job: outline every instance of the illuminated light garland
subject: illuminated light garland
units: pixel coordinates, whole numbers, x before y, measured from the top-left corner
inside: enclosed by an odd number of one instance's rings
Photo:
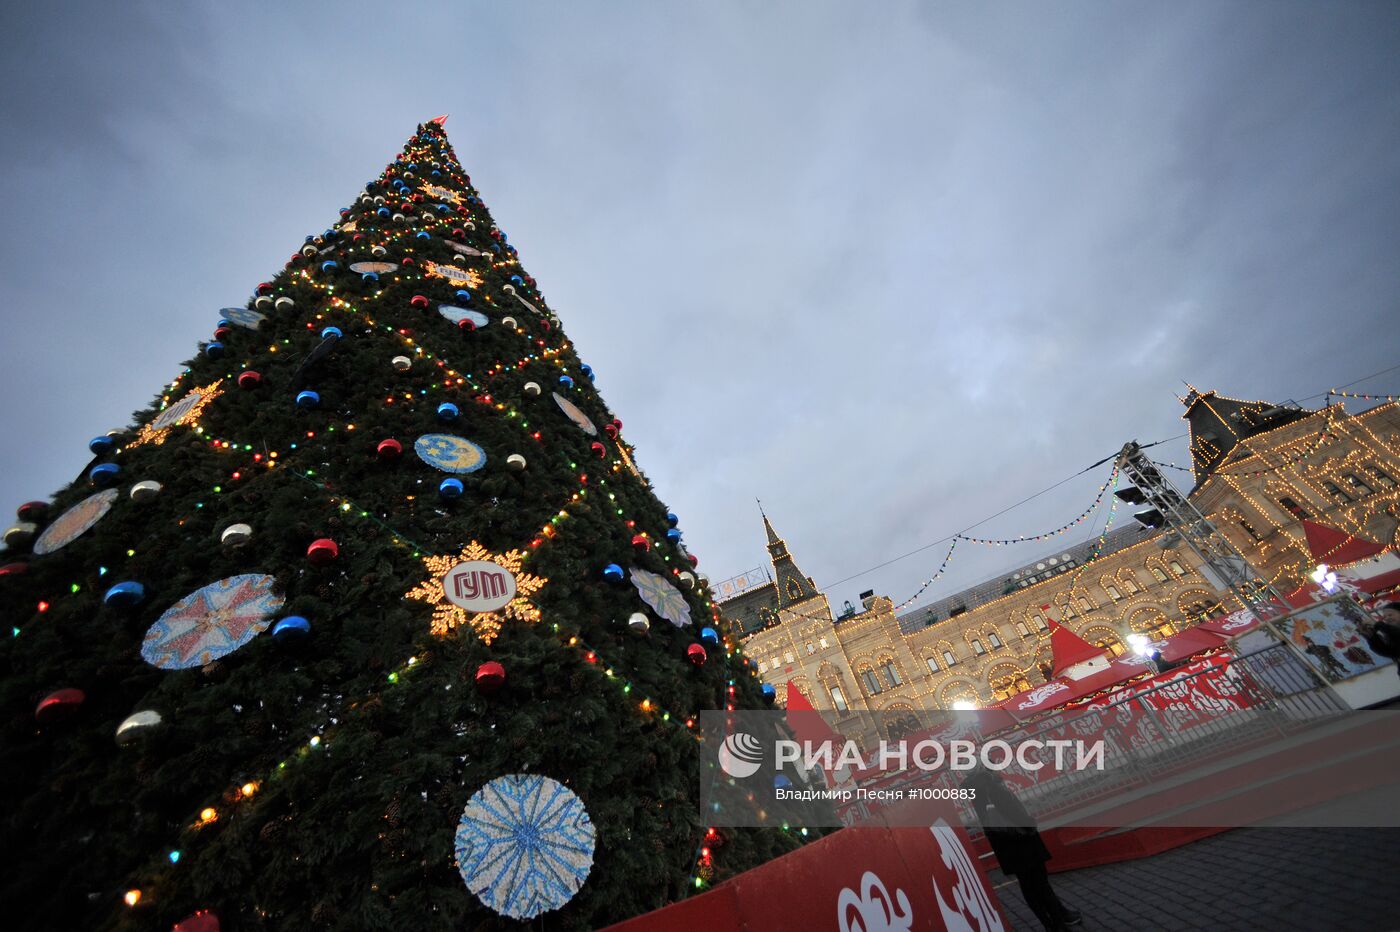
[[[1364,400],[1388,402],[1392,403],[1400,400],[1400,395],[1378,395],[1348,392],[1336,389],[1332,389],[1325,393],[1329,397],[1338,397],[1342,398]]]

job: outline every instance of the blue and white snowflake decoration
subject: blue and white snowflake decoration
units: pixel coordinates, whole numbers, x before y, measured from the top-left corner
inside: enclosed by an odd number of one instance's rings
[[[514,919],[527,920],[563,906],[574,897],[590,874],[595,846],[595,829],[579,797],[555,780],[540,775],[509,774],[490,781],[471,797],[462,815],[455,838],[456,864],[468,888],[490,909]]]

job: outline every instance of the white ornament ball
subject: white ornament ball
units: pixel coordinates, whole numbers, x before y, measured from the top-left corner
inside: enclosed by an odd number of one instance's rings
[[[376,195],[373,199],[373,204],[381,206],[385,204],[386,200],[383,195]]]
[[[293,307],[295,302],[289,297],[283,296],[277,298],[274,303],[275,310],[285,310]]]
[[[683,587],[687,590],[693,590],[697,581],[695,575],[689,572],[681,572],[678,577]]]
[[[234,547],[240,546],[246,543],[252,538],[253,530],[250,525],[243,523],[232,524],[221,534],[221,541],[225,546]]]
[[[394,213],[391,219],[395,222],[403,222],[406,218],[404,214],[400,213]]]
[[[153,480],[144,480],[134,484],[130,490],[129,496],[132,501],[140,503],[149,502],[155,499],[162,490],[162,484]]]
[[[518,329],[518,323],[514,317],[510,316],[507,316],[501,319],[501,325],[513,331]]]
[[[400,355],[393,358],[392,363],[393,368],[397,371],[402,372],[409,370],[412,364],[411,359],[407,356]]]
[[[638,635],[643,635],[648,633],[650,625],[649,620],[645,614],[638,612],[632,614],[628,620],[628,624],[629,630]]]
[[[156,730],[163,722],[162,716],[154,710],[142,710],[131,715],[121,722],[116,730],[115,737],[117,744],[121,746],[126,746],[142,738]]]
[[[523,389],[525,394],[530,397],[538,397],[541,392],[541,386],[537,383],[532,381],[524,384]]]
[[[527,466],[526,460],[521,454],[512,454],[508,456],[506,461],[509,468],[515,471],[523,471]]]
[[[255,300],[255,307],[262,309],[266,309],[272,305],[272,298],[267,295],[260,295]]]
[[[376,245],[371,248],[371,254],[376,257],[384,257],[387,253],[387,249],[381,245]]]

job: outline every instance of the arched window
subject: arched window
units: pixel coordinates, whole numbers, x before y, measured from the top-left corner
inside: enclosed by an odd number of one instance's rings
[[[1377,466],[1366,465],[1364,468],[1381,488],[1391,489],[1396,486],[1396,481],[1381,468]]]
[[[1085,597],[1080,597],[1078,600],[1078,605],[1081,611],[1085,613],[1089,613],[1093,611],[1094,607],[1090,601]]]
[[[1301,520],[1311,519],[1311,515],[1297,504],[1292,498],[1285,496],[1279,498],[1278,501],[1282,508],[1295,518]]]
[[[1076,614],[1074,606],[1071,601],[1066,601],[1061,608],[1063,618],[1068,619],[1074,618]]]
[[[789,664],[793,663],[795,658],[793,652],[789,651],[784,653],[785,662]]]
[[[1345,473],[1342,477],[1360,497],[1365,497],[1373,494],[1373,489],[1363,481],[1354,473]]]
[[[956,664],[956,658],[952,651],[948,649],[946,649],[941,652],[946,666],[950,667]]]
[[[936,673],[941,672],[936,658],[930,655],[931,656],[926,657],[926,662],[929,669],[930,673]]]
[[[1105,636],[1097,639],[1093,642],[1095,646],[1109,650],[1111,654],[1115,658],[1121,656],[1125,653],[1125,646],[1118,638]]]
[[[814,643],[809,641],[805,644],[806,649],[806,653],[809,655],[814,654],[816,649]]]
[[[1031,633],[1028,628],[1025,622],[1019,620],[1015,622],[1015,627],[1019,635],[1023,638],[1030,637]]]
[[[1262,537],[1256,529],[1244,518],[1239,518],[1238,524],[1253,541],[1262,541]]]
[[[1120,575],[1120,580],[1125,591],[1130,595],[1136,594],[1139,590],[1135,575],[1131,570],[1124,570]]]
[[[1339,504],[1348,504],[1354,500],[1334,482],[1324,480],[1322,484],[1324,491],[1335,501]]]
[[[1117,602],[1123,597],[1117,587],[1110,583],[1105,586],[1105,590],[1110,600]]]
[[[834,685],[829,688],[833,706],[837,711],[846,711],[848,707],[844,696],[840,687]]]
[[[823,636],[819,640],[819,647],[822,649],[828,649],[829,645],[827,638]]]
[[[981,656],[986,653],[986,649],[980,640],[976,638],[972,638],[970,641],[975,656]]]
[[[883,665],[882,669],[885,677],[891,688],[900,686],[902,682],[897,669],[892,660],[886,660]]]
[[[988,642],[992,650],[996,650],[1000,649],[1004,646],[1003,643],[995,631],[987,632]]]
[[[867,695],[877,695],[883,690],[873,670],[867,667],[859,671],[858,676],[862,684]]]
[[[1186,571],[1178,561],[1172,560],[1169,564],[1172,573],[1178,577],[1184,576]]]
[[[1046,621],[1042,614],[1036,613],[1033,617],[1037,630],[1042,631],[1042,632],[1048,630]]]
[[[1150,568],[1150,570],[1155,579],[1159,582],[1167,582],[1167,577],[1163,570],[1158,567],[1154,566]]]
[[[1197,598],[1182,606],[1182,614],[1185,619],[1193,623],[1224,614],[1224,610],[1219,601],[1208,598]]]

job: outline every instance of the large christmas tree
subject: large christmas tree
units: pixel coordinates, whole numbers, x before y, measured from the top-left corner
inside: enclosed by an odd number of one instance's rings
[[[7,535],[0,590],[7,630],[1,659],[4,925],[18,929],[206,929],[389,928],[595,927],[649,910],[796,845],[783,830],[715,833],[698,809],[699,710],[764,705],[760,684],[731,644],[668,510],[655,496],[561,326],[460,167],[439,120],[424,125],[330,230],[313,238],[241,308],[208,307],[215,334],[129,429],[93,439],[94,464],[50,503],[28,503]]]

